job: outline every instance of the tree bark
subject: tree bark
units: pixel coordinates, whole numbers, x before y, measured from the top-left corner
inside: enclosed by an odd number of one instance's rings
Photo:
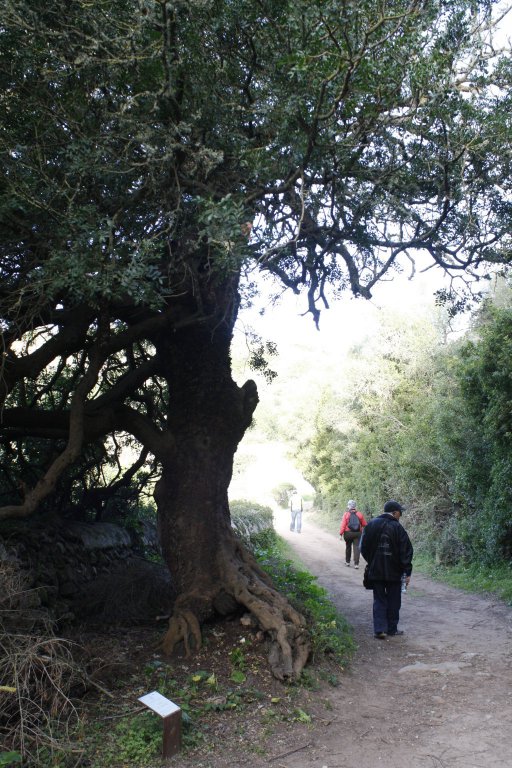
[[[163,470],[155,490],[161,544],[178,596],[163,644],[165,653],[170,654],[182,644],[187,655],[201,646],[201,623],[245,609],[251,613],[269,639],[269,660],[273,674],[280,679],[297,679],[309,656],[309,642],[304,619],[273,586],[252,555],[232,532],[228,499],[235,450],[251,420],[258,399],[256,385],[250,380],[239,388],[231,377],[229,351],[230,334],[228,328],[199,327],[182,331],[173,340],[172,351],[162,343],[157,345],[161,356],[167,356],[167,367],[172,376],[169,380],[170,404],[168,423],[174,439],[174,449],[160,458]]]

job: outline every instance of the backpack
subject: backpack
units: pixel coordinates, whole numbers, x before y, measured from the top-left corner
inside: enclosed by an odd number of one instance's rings
[[[359,532],[361,526],[359,518],[354,510],[351,510],[348,522],[348,530],[352,531]]]

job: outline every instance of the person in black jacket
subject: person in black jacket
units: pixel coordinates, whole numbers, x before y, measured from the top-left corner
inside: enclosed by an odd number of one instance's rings
[[[374,636],[378,639],[385,639],[389,636],[403,635],[403,631],[398,629],[399,615],[401,604],[401,585],[403,576],[407,587],[410,582],[412,570],[413,547],[407,533],[399,521],[403,511],[402,507],[396,500],[388,500],[384,506],[384,514],[370,521],[364,529],[360,544],[360,552],[368,564],[368,578],[373,590],[373,616]]]

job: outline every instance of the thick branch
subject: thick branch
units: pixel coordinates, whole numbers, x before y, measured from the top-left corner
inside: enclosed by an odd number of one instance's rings
[[[10,505],[0,508],[0,519],[19,517],[27,517],[35,511],[39,503],[53,491],[60,476],[69,465],[77,459],[81,452],[84,434],[84,412],[87,395],[96,384],[106,353],[100,339],[91,350],[89,366],[73,395],[70,408],[69,419],[69,435],[67,445],[60,455],[53,461],[43,477],[39,480],[34,488],[27,493],[21,505]]]

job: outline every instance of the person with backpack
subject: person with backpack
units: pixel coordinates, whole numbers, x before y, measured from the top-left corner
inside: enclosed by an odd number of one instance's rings
[[[351,559],[353,550],[354,567],[358,570],[360,555],[359,544],[363,528],[367,525],[365,518],[356,508],[356,500],[349,500],[347,503],[347,508],[342,518],[340,526],[340,536],[345,542],[345,565],[350,568]]]
[[[385,502],[383,514],[371,520],[365,529],[360,545],[361,553],[367,564],[367,589],[373,589],[373,616],[374,638],[384,640],[391,636],[404,635],[403,631],[398,629],[399,615],[401,606],[402,580],[407,588],[411,578],[412,569],[413,547],[407,533],[399,521],[403,511],[402,507],[395,499]]]

